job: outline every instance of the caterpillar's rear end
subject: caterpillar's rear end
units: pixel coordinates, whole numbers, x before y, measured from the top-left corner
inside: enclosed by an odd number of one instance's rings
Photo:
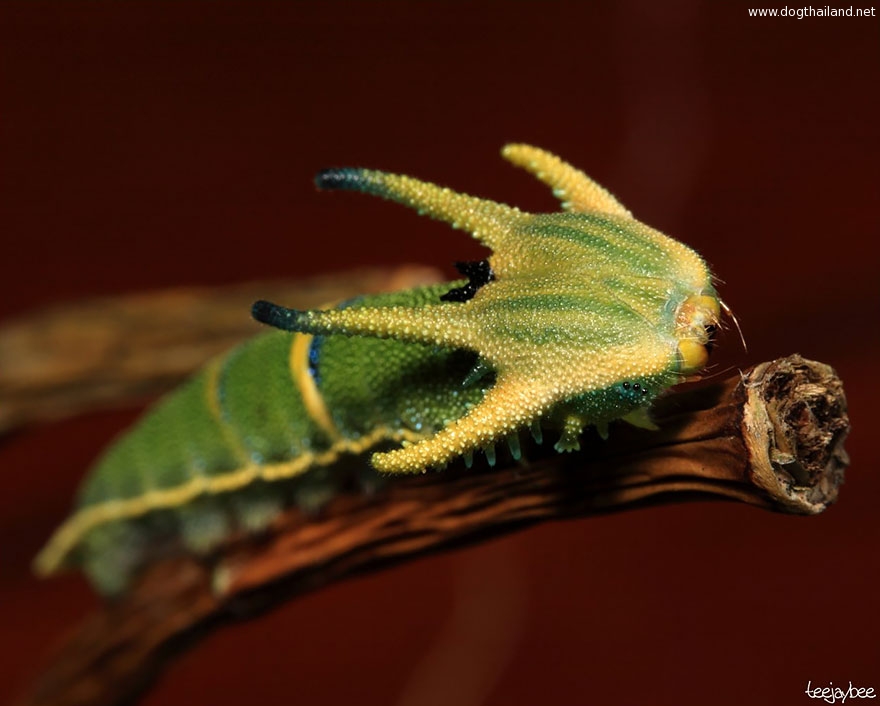
[[[348,477],[341,466],[356,464],[363,484],[377,480],[364,453],[392,444],[420,440],[479,401],[491,375],[477,384],[461,385],[475,364],[475,354],[387,340],[315,336],[276,331],[261,335],[216,360],[148,412],[140,422],[107,450],[80,490],[77,512],[62,526],[36,560],[39,572],[48,574],[65,565],[81,565],[102,593],[114,593],[124,588],[132,572],[148,560],[181,549],[203,555],[217,548],[233,535],[263,531],[285,506],[294,504],[310,512],[320,507]],[[438,300],[451,285],[439,285],[404,293],[366,297],[349,306],[417,305],[426,300]]]

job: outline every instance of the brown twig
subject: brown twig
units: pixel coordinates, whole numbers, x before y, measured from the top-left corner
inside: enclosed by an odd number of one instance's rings
[[[675,392],[663,399],[656,409],[659,432],[616,426],[608,443],[593,439],[581,453],[562,456],[535,445],[527,449],[528,464],[503,463],[497,468],[468,471],[460,466],[425,476],[394,479],[373,495],[342,494],[317,518],[308,518],[292,508],[283,515],[266,538],[237,541],[209,562],[183,557],[162,561],[143,574],[126,597],[91,618],[59,653],[24,703],[31,705],[118,704],[131,698],[167,663],[170,656],[195,642],[193,638],[228,621],[271,608],[284,600],[354,574],[546,520],[577,517],[652,503],[716,497],[742,501],[767,509],[800,514],[818,513],[834,501],[848,460],[842,446],[849,428],[842,385],[830,367],[794,356],[756,366],[740,375],[699,389]]]

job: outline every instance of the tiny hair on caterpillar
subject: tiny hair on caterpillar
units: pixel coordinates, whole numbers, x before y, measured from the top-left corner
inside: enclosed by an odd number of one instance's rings
[[[322,170],[314,179],[319,189],[357,191],[395,201],[466,231],[492,251],[487,261],[455,263],[463,279],[399,292],[364,296],[324,309],[304,311],[258,300],[251,314],[269,329],[212,362],[146,412],[133,428],[108,447],[80,488],[75,510],[35,559],[35,571],[45,576],[65,567],[81,567],[101,594],[114,595],[124,591],[135,571],[165,552],[184,550],[201,556],[218,549],[231,534],[263,532],[286,506],[319,507],[334,493],[334,470],[359,458],[381,474],[420,473],[462,459],[470,467],[477,452],[494,465],[496,444],[507,444],[513,459],[520,459],[520,433],[530,431],[540,443],[543,433],[555,430],[557,452],[576,451],[583,429],[592,425],[604,439],[613,420],[651,428],[650,404],[667,389],[704,368],[722,307],[706,264],[693,249],[636,220],[617,199],[579,170],[546,151],[524,144],[509,144],[501,155],[547,184],[563,204],[560,212],[534,214],[412,178],[363,168]]]

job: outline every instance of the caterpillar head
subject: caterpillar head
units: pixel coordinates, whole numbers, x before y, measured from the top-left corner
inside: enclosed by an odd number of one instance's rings
[[[444,465],[452,459],[490,445],[550,413],[564,412],[566,428],[579,431],[585,424],[602,424],[648,404],[658,392],[704,367],[720,307],[707,266],[693,250],[634,219],[613,196],[582,173],[551,154],[527,145],[508,145],[501,154],[548,184],[563,202],[563,212],[533,215],[506,205],[466,195],[408,177],[364,169],[347,168],[322,171],[315,180],[320,188],[354,190],[394,200],[468,231],[492,250],[488,273],[477,269],[469,284],[434,304],[415,307],[365,307],[318,311],[290,310],[264,301],[254,304],[254,318],[281,329],[325,335],[370,336],[474,350],[496,373],[496,383],[467,415],[450,423],[433,436],[405,448],[373,456],[374,466],[385,472],[411,472]],[[652,392],[634,400],[624,382]],[[616,391],[628,390],[622,398]]]

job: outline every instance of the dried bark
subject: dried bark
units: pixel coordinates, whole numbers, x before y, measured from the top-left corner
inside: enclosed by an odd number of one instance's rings
[[[793,356],[757,366],[731,378],[701,388],[675,392],[662,399],[655,412],[660,431],[646,431],[617,425],[608,443],[591,438],[578,454],[558,455],[546,447],[527,446],[528,464],[501,463],[498,467],[470,471],[457,466],[440,473],[394,479],[370,496],[355,493],[339,495],[318,518],[308,518],[292,508],[279,519],[269,535],[256,540],[240,539],[207,562],[181,556],[158,563],[141,576],[126,597],[88,620],[48,667],[32,692],[22,703],[30,705],[119,704],[139,693],[176,652],[194,645],[197,637],[225,623],[265,610],[295,596],[349,576],[542,521],[583,516],[649,504],[700,498],[727,498],[770,510],[802,514],[817,514],[835,500],[848,460],[842,444],[849,430],[843,387],[831,367]]]

